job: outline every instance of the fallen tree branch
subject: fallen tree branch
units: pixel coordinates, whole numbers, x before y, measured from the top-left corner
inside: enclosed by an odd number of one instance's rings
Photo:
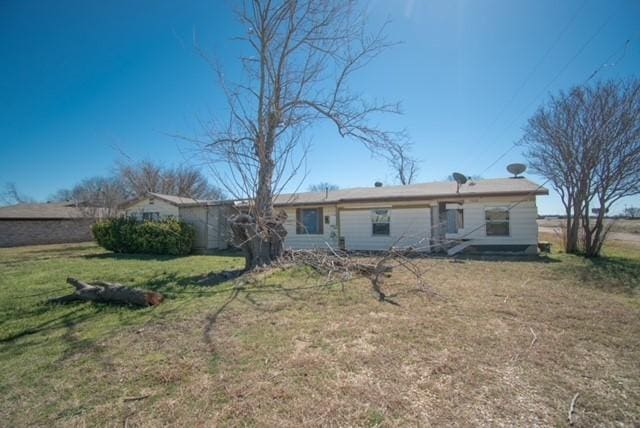
[[[570,406],[568,413],[568,421],[569,425],[573,425],[573,421],[572,417],[574,412],[575,412],[575,404],[579,395],[579,393],[576,393],[571,401]]]
[[[96,281],[92,283],[85,282],[69,276],[66,281],[75,288],[75,292],[72,294],[48,300],[51,303],[67,303],[73,301],[91,301],[103,303],[107,303],[126,304],[138,306],[154,306],[159,304],[164,300],[164,296],[157,292],[135,288],[128,287],[122,284],[100,281]]]
[[[127,397],[123,398],[123,402],[127,402],[143,400],[150,397],[151,395],[152,394],[147,394],[145,395],[138,396],[132,397]]]
[[[336,284],[343,284],[357,277],[363,277],[370,281],[372,290],[379,301],[392,303],[383,290],[386,281],[390,276],[394,268],[402,268],[416,278],[417,285],[424,291],[430,291],[424,282],[422,270],[418,266],[411,258],[417,254],[411,249],[397,249],[393,247],[386,251],[375,253],[364,253],[360,258],[358,253],[351,253],[333,248],[328,244],[329,251],[323,251],[319,249],[308,249],[288,250],[280,260],[281,266],[302,265],[308,266],[325,277],[325,285]]]

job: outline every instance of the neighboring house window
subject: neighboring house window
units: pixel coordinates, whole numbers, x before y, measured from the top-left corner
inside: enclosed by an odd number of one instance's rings
[[[142,219],[145,221],[158,221],[160,218],[160,213],[158,212],[143,212],[142,215]]]
[[[485,210],[486,230],[486,236],[509,236],[510,232],[509,221],[509,210],[505,208],[489,208]]]
[[[447,209],[447,233],[458,233],[459,229],[464,229],[464,217],[462,209]]]
[[[323,208],[310,208],[308,209],[296,209],[296,234],[323,234]]]
[[[389,210],[385,209],[377,209],[372,211],[372,235],[377,236],[390,236],[390,215]]]

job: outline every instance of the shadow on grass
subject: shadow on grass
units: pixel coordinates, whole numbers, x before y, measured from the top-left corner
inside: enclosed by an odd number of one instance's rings
[[[7,343],[23,337],[51,330],[53,330],[70,323],[77,323],[87,319],[94,314],[86,312],[83,307],[79,307],[74,310],[49,319],[32,327],[27,328],[17,332],[11,333],[1,338],[0,339],[0,343]]]
[[[612,285],[621,286],[630,290],[640,290],[640,260],[634,260],[621,257],[609,256],[605,257],[586,259],[587,263],[585,277],[594,279],[599,278],[613,283]]]
[[[596,258],[582,258],[576,255],[578,263],[566,264],[559,267],[567,273],[574,274],[581,282],[602,289],[613,291],[620,291],[632,293],[636,293],[640,291],[640,260],[633,259],[615,256],[604,256]]]
[[[165,274],[147,281],[139,286],[140,288],[149,289],[154,291],[161,292],[169,296],[174,295],[179,295],[184,293],[193,294],[209,294],[216,287],[239,277],[244,272],[241,268],[234,270],[226,270],[218,272],[212,272],[204,274],[192,275],[179,275],[173,272]],[[221,291],[228,291],[226,289]]]
[[[86,259],[100,259],[123,260],[129,260],[146,261],[150,260],[157,261],[166,261],[173,260],[185,257],[188,257],[188,255],[181,256],[173,255],[165,255],[143,254],[115,253],[109,252],[108,253],[90,254],[81,256]]]
[[[87,259],[101,259],[124,260],[136,260],[143,261],[147,260],[160,261],[165,261],[194,256],[210,256],[234,258],[241,257],[242,253],[232,250],[211,250],[213,251],[197,252],[185,255],[172,255],[150,254],[124,253],[107,252],[96,254],[89,254],[81,256]]]
[[[448,259],[453,262],[476,261],[503,262],[517,262],[540,263],[544,264],[555,263],[560,263],[561,261],[548,254],[530,255],[515,255],[503,254],[499,255],[495,254],[461,254],[453,257],[445,256],[447,255],[436,256],[436,258]]]

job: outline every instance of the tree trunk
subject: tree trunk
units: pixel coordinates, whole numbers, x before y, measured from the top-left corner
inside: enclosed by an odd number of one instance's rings
[[[607,233],[604,222],[607,209],[606,203],[601,198],[598,214],[596,218],[594,227],[590,231],[591,235],[588,244],[585,248],[586,257],[599,257],[604,242],[606,238]]]
[[[70,284],[76,289],[73,294],[54,299],[49,300],[53,303],[63,303],[80,300],[85,301],[92,301],[104,303],[109,303],[126,304],[140,306],[152,306],[160,304],[164,299],[163,295],[157,292],[128,287],[121,284],[98,281],[91,283],[84,282],[75,278],[69,277],[66,282]]]
[[[255,268],[269,265],[276,260],[282,255],[284,247],[283,243],[287,233],[284,227],[284,223],[287,215],[283,212],[278,215],[279,216],[267,218],[256,217],[249,214],[240,214],[230,219],[234,243],[237,247],[241,248],[245,256],[245,269],[250,270]]]
[[[579,224],[578,220],[579,216],[577,216],[568,209],[566,213],[567,217],[566,219],[565,242],[565,253],[576,253],[578,250],[578,228]]]

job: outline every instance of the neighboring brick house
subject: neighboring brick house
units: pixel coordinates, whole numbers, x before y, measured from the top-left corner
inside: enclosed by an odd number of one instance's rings
[[[73,203],[42,203],[40,204],[21,204],[10,206],[0,207],[0,247],[8,247],[28,245],[81,242],[93,240],[90,227],[103,213],[98,209],[79,208]]]

